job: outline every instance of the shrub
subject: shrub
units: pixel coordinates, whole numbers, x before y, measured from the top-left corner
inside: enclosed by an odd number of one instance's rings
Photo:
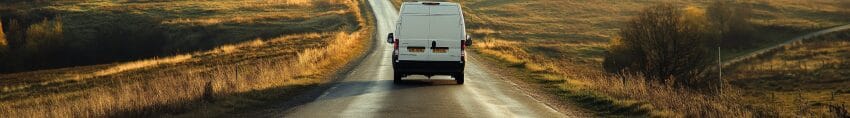
[[[49,57],[51,53],[56,51],[60,48],[62,41],[63,35],[62,24],[60,19],[50,20],[44,19],[43,21],[30,25],[25,34],[24,48],[28,54],[32,54],[34,59],[43,59]]]
[[[16,20],[12,19],[13,20],[10,20],[8,25],[9,25],[7,30],[4,30],[7,32],[6,37],[5,36],[8,45],[7,45],[10,50],[16,49],[22,47],[24,43],[24,34],[23,30],[24,31],[20,23]]]
[[[692,23],[699,23],[687,17],[686,19],[682,9],[671,4],[660,4],[643,10],[634,18],[627,22],[620,32],[621,39],[613,41],[604,62],[607,71],[619,71],[626,70],[635,71],[640,73],[650,80],[656,80],[664,83],[668,82],[670,77],[677,78],[676,83],[688,83],[692,80],[699,78],[704,69],[711,63],[713,59],[710,52],[707,47],[707,43],[712,37],[707,29],[703,29],[698,25]]]
[[[752,11],[750,7],[740,4],[735,3],[730,1],[718,1],[709,6],[707,12],[708,16],[714,27],[717,32],[720,36],[721,45],[725,46],[729,48],[734,48],[738,49],[747,47],[748,46],[753,46],[750,44],[756,43],[755,37],[756,31],[753,26],[748,20],[752,17]]]

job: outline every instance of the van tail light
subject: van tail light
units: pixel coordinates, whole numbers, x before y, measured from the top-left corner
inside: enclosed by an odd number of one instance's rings
[[[461,43],[461,64],[464,60],[465,62],[465,50],[466,44],[465,46],[466,41],[464,40],[462,40]]]
[[[466,44],[465,46],[466,41],[462,40],[461,43],[461,49],[462,51],[465,50]]]
[[[399,41],[398,39],[394,39],[393,47],[394,51],[393,53],[394,55],[398,55],[399,53],[399,47],[398,49],[399,45]]]

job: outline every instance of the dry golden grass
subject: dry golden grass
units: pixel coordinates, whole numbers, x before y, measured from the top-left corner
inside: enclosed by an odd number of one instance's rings
[[[478,40],[472,50],[501,60],[518,67],[531,70],[539,75],[536,80],[541,80],[548,85],[555,85],[568,92],[563,96],[595,96],[591,103],[597,100],[607,100],[613,102],[615,107],[607,109],[599,109],[606,115],[609,111],[613,115],[639,115],[646,110],[644,115],[675,117],[696,117],[703,116],[732,117],[774,115],[770,110],[754,109],[746,104],[737,102],[742,99],[736,97],[745,94],[737,90],[726,90],[723,94],[711,95],[671,88],[664,85],[654,85],[640,81],[628,81],[627,86],[623,86],[620,75],[606,75],[602,70],[601,63],[605,50],[609,45],[609,41],[616,39],[621,26],[643,8],[663,2],[667,2],[682,6],[690,14],[704,14],[704,9],[713,1],[564,1],[542,0],[509,1],[505,0],[467,0],[463,1],[449,0],[462,3],[469,32]],[[843,7],[837,6],[838,0],[801,1],[787,0],[754,0],[739,2],[754,8],[754,18],[749,20],[760,27],[778,27],[793,33],[779,33],[774,38],[791,37],[796,35],[792,32],[802,33],[809,30],[850,23],[847,17],[834,11],[841,11]],[[621,112],[613,108],[628,108],[639,107],[637,112]],[[613,104],[590,104],[589,108],[608,106]],[[635,76],[624,76],[631,79],[640,80]],[[397,6],[401,0],[393,0]],[[737,52],[743,54],[748,51],[744,50]],[[779,42],[789,39],[775,39]],[[586,91],[590,95],[583,95]]]
[[[327,43],[333,45],[323,46],[325,47],[317,48],[307,49],[298,54],[299,56],[295,61],[294,68],[298,68],[304,70],[301,72],[299,72],[300,76],[309,76],[311,75],[322,74],[322,72],[331,72],[325,69],[320,69],[330,65],[337,64],[340,62],[344,62],[349,59],[360,53],[353,49],[363,49],[365,46],[359,45],[361,41],[357,39],[366,38],[361,35],[352,35],[341,32],[336,34],[335,35],[337,40],[333,40]]]
[[[104,70],[98,71],[94,73],[94,76],[100,76],[109,75],[126,71],[131,70],[138,69],[146,67],[150,67],[159,65],[164,64],[173,64],[177,63],[182,62],[185,60],[192,58],[192,56],[190,55],[176,55],[178,56],[174,56],[165,58],[156,58],[147,60],[137,61],[121,64],[115,66]],[[85,79],[83,78],[75,78],[78,79]]]
[[[352,12],[350,10],[360,8],[347,5],[352,1],[346,0],[268,0],[264,1],[210,1],[206,2],[182,1],[155,3],[143,4],[115,5],[103,5],[103,7],[126,7],[143,10],[152,9],[159,9],[175,13],[190,11],[196,9],[184,9],[187,7],[204,7],[199,9],[202,12],[223,12],[215,15],[206,15],[202,17],[177,17],[162,21],[165,24],[189,24],[206,26],[207,25],[213,25],[227,23],[253,24],[267,22],[266,20],[274,19],[291,20],[308,19],[319,16],[336,15],[343,15]],[[344,6],[349,9],[336,9],[340,6]],[[313,4],[324,4],[327,6],[316,6]],[[263,11],[261,12],[253,12],[243,13],[247,11]],[[124,8],[114,8],[118,10],[124,10]],[[318,8],[329,10],[314,10]],[[70,8],[75,6],[66,6]]]
[[[827,35],[786,46],[778,51],[763,55],[755,59],[748,60],[740,64],[730,67],[730,82],[746,94],[742,95],[742,103],[752,104],[757,107],[774,110],[779,115],[786,117],[832,117],[826,106],[831,105],[846,105],[850,104],[850,90],[847,86],[850,85],[850,79],[846,79],[850,74],[850,45],[850,30]]]
[[[624,112],[621,114],[646,115],[656,117],[748,117],[759,116],[758,112],[747,108],[744,104],[738,102],[742,94],[734,89],[725,89],[722,94],[708,95],[698,92],[675,88],[671,85],[664,85],[653,82],[647,82],[642,76],[625,74],[626,75],[610,75],[598,72],[584,71],[580,71],[587,73],[576,79],[567,79],[565,83],[560,85],[561,89],[566,89],[572,91],[584,92],[589,91],[598,92],[599,96],[594,96],[594,94],[589,94],[584,96],[593,96],[601,100],[586,100],[589,101],[604,101],[607,99],[612,103],[590,104],[599,106],[612,105],[614,109],[618,109],[623,111],[611,110],[617,112]]]
[[[807,1],[785,0],[755,0],[751,1],[741,1],[755,7],[754,12],[759,15],[753,20],[757,23],[770,24],[774,24],[788,26],[806,27],[807,26],[832,26],[846,24],[846,17],[835,13],[840,13],[840,11],[845,9],[841,4],[845,0],[819,0]],[[759,19],[758,16],[762,16]]]
[[[297,34],[285,34],[277,38],[252,40],[232,45],[226,45],[210,50],[175,56],[116,64],[41,71],[2,75],[4,84],[0,84],[4,89],[0,98],[0,117],[116,117],[135,116],[164,117],[174,116],[197,117],[216,117],[237,109],[255,105],[262,105],[269,101],[277,101],[287,98],[310,86],[314,86],[328,81],[329,76],[365,51],[373,30],[361,12],[360,4],[365,1],[353,0],[333,0],[327,4],[347,7],[344,15],[355,17],[360,27],[355,30]],[[69,75],[91,75],[87,77],[64,82],[54,83],[49,82],[72,76]],[[36,76],[41,79],[27,80]],[[10,77],[18,80],[4,79]]]
[[[210,70],[196,72],[190,71],[159,73],[148,80],[136,82],[124,83],[111,87],[107,86],[92,88],[82,91],[57,94],[49,94],[26,99],[20,99],[0,102],[0,111],[4,117],[91,117],[133,115],[161,115],[158,113],[178,113],[208,105],[203,103],[204,94],[212,94],[217,103],[212,105],[230,105],[241,106],[238,102],[247,102],[240,99],[230,99],[226,97],[242,97],[230,95],[255,91],[272,90],[282,87],[291,87],[315,85],[327,81],[323,78],[356,56],[362,54],[367,30],[350,33],[340,32],[323,34],[329,41],[327,47],[320,47],[303,50],[292,58],[254,61],[247,64],[226,65]],[[176,60],[184,60],[193,56],[176,56],[168,59],[148,60],[128,63],[115,66],[115,68],[126,67],[141,67],[148,64],[166,63]],[[204,110],[189,115],[201,115],[201,117],[211,117],[203,115],[218,112],[216,108],[209,111]],[[123,77],[118,77],[109,79],[147,79],[145,78]],[[264,47],[236,47],[237,49],[250,48],[266,48]],[[114,72],[113,67],[104,71]],[[206,88],[211,88],[212,92],[205,92]],[[212,82],[210,86],[206,86],[206,82]],[[251,52],[233,52],[237,53],[253,53]],[[295,36],[287,38],[303,38]]]
[[[539,72],[543,71],[547,69],[535,63],[530,63],[528,59],[529,55],[513,55],[516,54],[526,54],[527,52],[512,45],[520,44],[517,42],[509,41],[494,39],[489,37],[486,39],[482,39],[476,42],[475,43],[474,47],[478,48],[477,52],[485,54],[492,55],[515,66],[520,66],[533,72]]]
[[[42,21],[29,26],[27,30],[25,35],[28,39],[26,43],[25,43],[23,47],[31,51],[35,52],[43,50],[51,50],[42,48],[47,47],[53,45],[59,45],[61,39],[62,41],[63,29],[63,25],[61,19],[47,20],[49,19],[43,19]]]
[[[0,14],[14,17],[4,17],[4,23],[15,20],[22,26],[18,32],[26,32],[29,27],[34,26],[32,34],[45,34],[37,31],[48,31],[41,25],[32,25],[44,19],[52,20],[60,19],[65,32],[45,32],[58,34],[63,39],[55,42],[69,45],[43,46],[33,47],[47,51],[28,52],[17,48],[24,36],[14,35],[13,47],[9,54],[14,56],[3,56],[0,71],[7,73],[90,65],[111,63],[174,55],[176,53],[187,53],[212,49],[220,46],[253,40],[257,38],[268,39],[276,37],[280,34],[293,34],[331,32],[341,30],[353,31],[362,26],[358,22],[361,14],[353,11],[360,8],[349,4],[356,1],[344,0],[214,0],[141,0],[135,1],[63,0],[38,2],[28,1],[10,1],[0,5]],[[32,63],[28,60],[40,58],[40,63]],[[41,39],[43,35],[33,35]],[[54,47],[56,51],[46,50]]]
[[[265,45],[266,43],[266,42],[260,39],[255,39],[255,40],[244,42],[239,44],[231,45],[225,45],[214,49],[214,51],[207,52],[210,53],[216,53],[227,54],[238,51],[240,50],[237,48],[244,47],[260,47]],[[316,34],[303,34],[306,35],[318,35]]]

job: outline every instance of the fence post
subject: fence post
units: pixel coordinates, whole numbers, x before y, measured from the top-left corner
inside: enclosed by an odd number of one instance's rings
[[[623,89],[626,90],[627,88],[626,77],[620,76],[622,83]]]
[[[799,103],[798,102],[800,112],[802,113],[804,110],[805,103],[802,97],[802,94],[800,90],[798,90],[798,96],[797,100]]]
[[[778,99],[775,94],[777,93],[771,93],[771,97],[775,100],[777,100]]]
[[[717,50],[718,48],[718,58],[717,56],[718,62],[718,80],[717,93],[722,94],[723,81],[722,80],[722,68],[723,64],[722,66],[721,53],[721,49],[718,45]]]

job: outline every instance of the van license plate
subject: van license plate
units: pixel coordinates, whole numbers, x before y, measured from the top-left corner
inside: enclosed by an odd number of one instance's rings
[[[408,52],[424,52],[425,48],[423,47],[409,47],[407,48]]]
[[[432,48],[433,51],[431,52],[438,53],[447,53],[448,49],[449,48],[441,47],[435,47],[437,48]]]

